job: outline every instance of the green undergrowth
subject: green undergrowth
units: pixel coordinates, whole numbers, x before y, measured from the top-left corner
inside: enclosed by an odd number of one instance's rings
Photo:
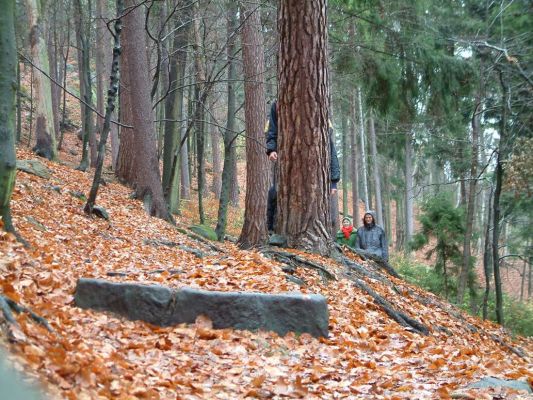
[[[448,277],[448,293],[446,294],[443,276],[432,267],[405,257],[400,254],[392,258],[391,262],[399,274],[407,281],[439,296],[451,302],[455,301],[457,290],[457,279],[453,276]],[[513,334],[529,337],[533,336],[533,303],[515,300],[504,293],[504,313],[505,327],[510,330]],[[482,317],[482,308],[484,288],[480,287],[473,292],[466,293],[463,304],[459,305],[465,311],[475,316]],[[488,314],[488,319],[496,322],[495,301],[494,291],[491,290],[487,304]]]

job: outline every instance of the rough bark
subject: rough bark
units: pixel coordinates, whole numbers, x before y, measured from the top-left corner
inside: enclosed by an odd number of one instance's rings
[[[279,7],[278,24],[280,43],[278,74],[279,85],[278,138],[280,173],[278,196],[278,222],[275,228],[286,238],[289,246],[326,254],[330,252],[331,240],[329,236],[330,214],[330,162],[328,129],[329,109],[329,91],[327,61],[327,24],[325,0],[315,0],[303,2],[295,0],[282,0]]]
[[[15,181],[16,171],[15,132],[15,111],[17,80],[17,61],[15,31],[15,0],[0,0],[0,53],[0,168],[0,215],[2,219],[4,230],[14,232],[11,216],[10,201]]]
[[[265,99],[264,74],[264,53],[260,9],[255,6],[243,5],[241,11],[243,20],[242,39],[245,103],[246,143],[246,190],[244,223],[239,240],[240,247],[245,248],[255,247],[266,242],[267,236],[266,213],[268,185],[268,161],[262,145],[263,138]]]
[[[38,155],[54,161],[57,157],[56,135],[53,122],[52,93],[50,80],[43,73],[39,72],[34,75],[34,83],[36,104],[35,117],[36,121],[35,128],[36,144],[33,149]],[[43,12],[41,4],[41,0],[26,0],[26,7],[29,25],[32,62],[46,74],[49,75],[49,66],[47,46],[43,32]]]

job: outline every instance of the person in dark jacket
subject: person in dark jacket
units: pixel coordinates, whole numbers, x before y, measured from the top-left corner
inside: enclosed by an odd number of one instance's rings
[[[373,211],[367,211],[363,217],[363,226],[359,227],[357,231],[357,237],[356,250],[364,254],[366,253],[377,256],[388,262],[388,248],[387,239],[384,231],[380,226],[376,225]]]
[[[277,101],[274,101],[271,107],[269,119],[266,132],[266,144],[267,150],[266,152],[270,160],[274,162],[278,160],[277,149],[278,126],[277,111]],[[330,124],[329,130],[330,152],[330,168],[331,194],[335,194],[337,190],[337,184],[340,179],[340,168],[337,153],[333,139],[333,130]],[[267,225],[269,231],[273,231],[274,227],[275,217],[277,209],[277,190],[274,184],[269,190],[268,194],[267,213]]]

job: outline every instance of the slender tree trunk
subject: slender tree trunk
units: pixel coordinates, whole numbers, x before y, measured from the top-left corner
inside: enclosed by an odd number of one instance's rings
[[[358,86],[357,91],[358,110],[359,124],[360,142],[361,150],[361,160],[363,179],[363,188],[365,205],[365,209],[368,210],[372,207],[369,202],[368,179],[367,164],[366,149],[365,136],[364,121],[364,117],[362,105],[362,95],[361,90]]]
[[[264,139],[263,129],[264,125],[265,94],[264,79],[264,53],[260,9],[243,3],[242,12],[243,27],[242,32],[242,41],[245,101],[246,145],[246,190],[244,223],[239,240],[240,248],[251,248],[265,243],[267,239],[266,209],[267,205],[268,179],[268,161],[261,143]]]
[[[42,73],[39,71],[34,75],[35,87],[36,109],[36,122],[35,126],[36,136],[36,144],[33,150],[39,155],[54,161],[57,157],[57,152],[56,135],[53,122],[52,93],[50,80]],[[43,27],[44,23],[42,19],[44,14],[41,0],[26,0],[26,7],[29,24],[32,62],[41,70],[48,75],[50,74],[49,68],[48,53],[43,32]]]
[[[19,143],[21,142],[22,128],[22,115],[21,104],[22,106],[21,97],[21,80],[20,67],[20,63],[17,58],[17,80],[16,103],[16,109],[17,113],[16,118],[17,123],[16,124],[16,142]]]
[[[478,159],[478,142],[480,126],[480,114],[478,111],[481,106],[481,102],[480,95],[478,95],[472,118],[472,149],[470,175],[468,194],[467,210],[465,222],[465,233],[463,249],[463,257],[458,284],[457,303],[462,304],[466,287],[468,283],[471,269],[472,268],[471,245],[475,212]]]
[[[342,208],[343,218],[348,216],[348,165],[349,160],[348,153],[348,138],[347,117],[343,111],[341,117],[342,150],[342,189],[343,193],[342,202]]]
[[[211,190],[213,192],[216,199],[220,198],[221,187],[222,183],[221,179],[222,171],[222,165],[221,142],[221,137],[220,130],[216,127],[211,130],[212,153],[213,175],[213,180]]]
[[[216,229],[215,228],[219,242],[224,239],[227,225],[227,214],[231,193],[231,184],[232,178],[236,172],[234,160],[236,156],[235,149],[235,141],[236,137],[235,130],[235,118],[236,106],[234,82],[236,78],[236,68],[233,59],[235,55],[235,43],[233,37],[233,32],[235,31],[237,24],[235,3],[231,2],[228,5],[227,15],[228,19],[227,26],[227,35],[228,41],[227,48],[228,70],[228,87],[227,114],[226,131],[224,137],[224,160],[222,174],[222,182],[221,193],[219,202],[218,215]]]
[[[502,189],[503,175],[503,163],[506,158],[507,148],[507,114],[508,110],[507,103],[509,99],[509,90],[502,72],[500,70],[500,82],[502,89],[502,111],[500,123],[500,139],[498,151],[497,160],[495,171],[495,185],[493,205],[493,216],[494,220],[493,227],[492,252],[493,260],[493,269],[495,282],[496,304],[496,314],[497,322],[504,325],[503,304],[503,297],[500,270],[499,244],[500,240],[500,216],[501,212],[500,207],[500,198]]]
[[[490,291],[490,282],[492,273],[491,260],[491,247],[490,236],[492,221],[491,217],[493,212],[492,205],[492,194],[493,196],[492,189],[488,198],[487,217],[485,232],[484,248],[483,259],[483,265],[485,281],[485,288],[483,300],[482,311],[482,315],[485,321],[488,317],[488,303]]]
[[[0,214],[3,224],[3,229],[9,232],[14,232],[11,215],[10,201],[15,181],[16,171],[15,132],[15,115],[16,93],[17,61],[15,29],[15,0],[0,0],[0,105]]]
[[[384,228],[383,213],[383,209],[381,187],[380,172],[378,155],[377,150],[376,137],[373,112],[370,112],[370,134],[372,157],[373,169],[375,190],[376,198],[376,202],[377,224]]]
[[[206,77],[204,65],[204,61],[202,54],[203,44],[201,40],[200,30],[199,7],[198,1],[194,6],[195,14],[193,20],[195,57],[196,83],[194,92],[195,102],[195,123],[194,121],[196,141],[198,197],[198,204],[200,225],[205,223],[205,217],[203,207],[203,200],[205,184],[205,170],[204,147],[204,138],[205,134],[204,125],[205,105],[201,95],[205,89],[205,83]]]
[[[358,225],[360,221],[359,208],[359,170],[358,166],[359,162],[359,155],[357,142],[356,115],[356,111],[355,96],[352,91],[350,98],[351,121],[350,126],[350,132],[351,162],[352,199],[352,213],[354,226]]]
[[[165,123],[165,134],[163,160],[163,187],[165,190],[165,195],[172,213],[179,213],[179,197],[180,169],[176,167],[172,175],[172,164],[175,155],[179,158],[183,155],[179,147],[181,139],[183,113],[183,101],[184,91],[183,87],[187,53],[186,47],[189,40],[190,24],[190,8],[186,8],[181,17],[176,24],[172,50],[170,53],[169,89],[174,92],[167,94],[167,98],[165,101],[165,115],[167,120]]]
[[[327,21],[325,0],[314,0],[303,2],[296,0],[281,0],[279,7],[278,28],[280,39],[280,46],[278,70],[279,91],[278,130],[278,141],[280,172],[278,196],[278,217],[277,230],[286,237],[289,247],[296,247],[324,254],[330,253],[330,238],[329,234],[330,218],[330,161],[328,124],[329,116],[329,79],[327,65]]]
[[[70,50],[70,30],[71,32],[70,24],[70,20],[68,20],[66,30],[67,28],[66,49],[65,54],[62,53],[63,59],[63,76],[62,74],[63,82],[63,87],[66,88],[67,82],[67,69]],[[62,149],[63,140],[65,127],[66,127],[66,120],[67,116],[66,101],[67,94],[64,90],[62,101],[62,115],[60,125],[60,137],[58,145],[58,149]]]
[[[90,108],[92,105],[92,92],[90,70],[90,27],[87,21],[90,19],[90,15],[84,16],[84,8],[81,3],[81,0],[76,0],[76,12],[78,15],[77,40],[79,53],[78,60],[82,60],[79,66],[80,92],[84,101],[80,103],[80,107],[84,109],[83,115],[82,128],[83,133],[82,156],[80,164],[77,169],[84,171],[89,167],[89,159],[88,148],[91,136],[94,135],[92,110]],[[91,165],[93,165],[92,156],[95,152],[91,149]]]
[[[98,154],[92,186],[84,210],[86,213],[91,214],[96,203],[96,198],[101,178],[105,154],[105,148],[108,135],[110,131],[110,123],[113,113],[117,96],[119,92],[121,51],[120,36],[122,29],[123,0],[116,0],[117,17],[114,24],[114,31],[115,29],[112,63],[107,101],[104,122],[98,148]]]
[[[405,245],[404,249],[409,252],[409,245],[414,233],[414,193],[413,170],[413,140],[412,133],[408,132],[405,138],[405,181],[406,185],[405,196],[405,236],[404,241]]]
[[[57,41],[58,43],[57,34],[57,5],[53,4],[49,8],[50,13],[49,17],[48,42],[49,65],[50,75],[54,81],[59,82],[57,64]],[[55,133],[59,133],[59,108],[60,88],[55,84],[51,86],[52,96],[51,95],[52,103],[52,113]]]

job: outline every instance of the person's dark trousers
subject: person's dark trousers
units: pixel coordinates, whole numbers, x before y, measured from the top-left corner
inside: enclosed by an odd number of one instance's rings
[[[272,185],[268,192],[267,205],[267,226],[269,231],[273,231],[274,229],[275,220],[277,208],[277,191],[275,185]]]

